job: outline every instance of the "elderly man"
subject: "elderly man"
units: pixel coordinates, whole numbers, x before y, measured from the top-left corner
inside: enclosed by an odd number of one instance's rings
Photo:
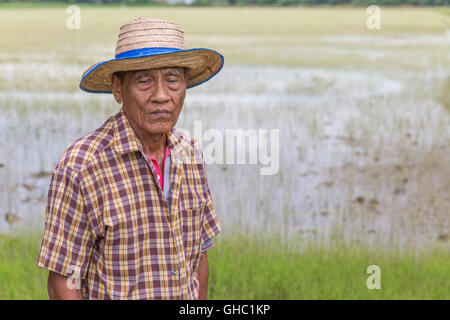
[[[121,26],[114,59],[95,64],[83,74],[79,87],[85,91],[113,93],[115,99],[122,107],[119,112],[112,116],[99,128],[70,144],[64,152],[52,175],[46,210],[45,232],[37,265],[49,270],[48,287],[50,299],[207,299],[208,263],[206,251],[214,245],[213,239],[220,231],[209,190],[201,150],[195,140],[174,127],[181,112],[187,88],[198,85],[208,80],[220,71],[223,65],[223,55],[213,50],[201,48],[187,49],[181,27],[168,21],[144,18],[139,18]]]

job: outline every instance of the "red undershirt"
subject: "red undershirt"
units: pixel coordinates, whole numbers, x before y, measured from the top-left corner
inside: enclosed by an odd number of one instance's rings
[[[164,174],[163,176],[164,170],[164,163],[167,157],[170,153],[169,147],[167,146],[166,148],[162,166],[162,171],[159,167],[157,160],[147,153],[147,154],[151,160],[154,166],[159,178],[158,178],[162,189],[164,190]]]

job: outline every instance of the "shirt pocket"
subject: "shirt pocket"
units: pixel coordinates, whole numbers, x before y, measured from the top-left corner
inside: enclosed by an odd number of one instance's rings
[[[201,251],[201,239],[203,227],[203,220],[206,204],[206,199],[202,199],[198,201],[186,201],[180,205],[181,227],[184,249],[187,263],[191,265],[192,271],[195,271],[197,266]]]

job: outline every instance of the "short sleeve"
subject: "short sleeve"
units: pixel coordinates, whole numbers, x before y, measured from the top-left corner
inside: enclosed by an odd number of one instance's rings
[[[84,280],[87,274],[87,270],[93,246],[93,235],[91,232],[89,222],[85,212],[84,203],[77,172],[68,167],[57,167],[52,174],[48,195],[45,218],[45,229],[40,251],[37,262],[37,266],[43,268],[53,271],[66,276],[76,275]]]
[[[202,244],[202,247],[201,252],[203,253],[210,249],[211,248],[215,245],[213,239],[210,239],[210,240]]]
[[[218,221],[213,203],[212,202],[211,195],[207,179],[206,172],[206,165],[204,160],[203,153],[197,141],[194,138],[194,147],[195,159],[201,163],[199,167],[202,183],[203,194],[205,195],[206,201],[203,218],[202,228],[202,232],[201,241],[202,245],[206,243],[221,232],[221,227]]]
[[[202,239],[202,243],[205,243],[217,235],[221,232],[221,227],[217,219],[216,213],[213,205],[211,199],[208,187],[208,192],[207,201],[204,214],[203,222]]]
[[[221,227],[218,221],[213,203],[212,202],[210,191],[206,177],[205,173],[204,186],[206,190],[206,202],[203,221],[202,240],[203,244],[207,242],[217,235],[221,232]]]

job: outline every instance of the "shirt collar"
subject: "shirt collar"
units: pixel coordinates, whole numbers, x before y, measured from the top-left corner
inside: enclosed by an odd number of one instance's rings
[[[165,160],[170,154],[170,150],[168,146],[166,146],[164,157],[164,162]],[[156,159],[149,154],[147,152],[147,154],[150,158],[152,161],[156,161]]]

